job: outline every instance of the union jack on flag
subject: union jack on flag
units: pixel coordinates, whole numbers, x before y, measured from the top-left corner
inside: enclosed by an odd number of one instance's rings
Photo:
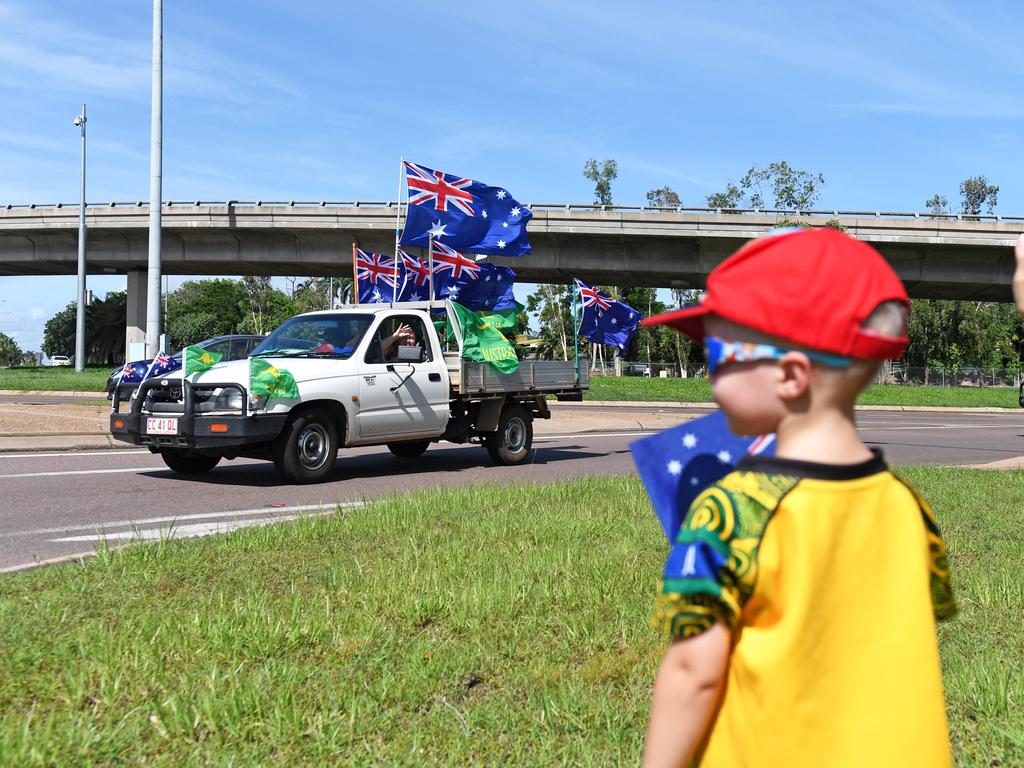
[[[405,165],[410,205],[422,205],[430,203],[436,211],[446,212],[450,203],[468,216],[476,216],[472,206],[473,195],[465,189],[475,182],[470,179],[456,177],[439,171],[435,171],[407,161]]]
[[[180,366],[180,362],[163,352],[159,352],[150,364],[143,378],[145,380],[162,375],[172,370],[176,370]]]
[[[468,259],[453,249],[441,243],[435,242],[433,256],[435,276],[447,270],[451,272],[451,277],[456,280],[462,279],[464,271],[469,278],[476,278],[481,269],[481,265],[477,264],[474,260]]]
[[[613,299],[595,288],[587,285],[578,280],[577,282],[582,299],[583,307],[588,308],[596,307],[599,315],[612,306]]]
[[[411,282],[417,286],[425,286],[429,283],[430,271],[429,265],[424,261],[415,257],[400,251],[403,266],[405,270],[407,285]]]
[[[398,263],[396,279],[396,260],[384,254],[376,253],[368,253],[356,248],[356,273],[358,303],[385,303],[397,300],[401,294],[406,274],[402,265]]]

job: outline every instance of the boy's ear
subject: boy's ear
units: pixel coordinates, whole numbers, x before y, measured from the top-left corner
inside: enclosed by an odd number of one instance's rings
[[[810,360],[803,352],[791,351],[785,354],[778,364],[778,378],[777,393],[781,399],[790,401],[801,398],[808,390],[812,369],[812,364]]]

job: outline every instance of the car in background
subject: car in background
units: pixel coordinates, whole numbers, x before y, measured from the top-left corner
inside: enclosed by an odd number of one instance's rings
[[[59,366],[70,366],[71,362],[69,357],[57,355],[50,358],[50,365],[54,367]]]
[[[265,336],[244,334],[218,336],[199,342],[194,345],[215,354],[221,355],[224,362],[247,358],[252,349],[265,340]],[[123,367],[118,367],[111,372],[106,384],[107,399],[112,399],[114,389],[117,385]],[[138,387],[138,382],[124,384],[122,391],[122,398],[126,391]],[[148,366],[149,360],[141,360],[131,362],[132,367]],[[174,360],[179,361],[180,366],[181,350],[170,357]]]

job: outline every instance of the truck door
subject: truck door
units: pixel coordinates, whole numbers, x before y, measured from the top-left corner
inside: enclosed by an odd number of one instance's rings
[[[414,435],[437,436],[444,432],[449,412],[449,385],[444,359],[432,328],[428,329],[422,318],[416,315],[392,315],[383,319],[374,332],[359,368],[359,406],[357,414],[360,440],[377,437]],[[416,346],[422,351],[418,361],[399,360],[399,346],[408,347],[403,355],[407,358]]]

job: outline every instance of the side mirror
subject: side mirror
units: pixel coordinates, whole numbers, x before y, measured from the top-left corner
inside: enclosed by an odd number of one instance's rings
[[[397,347],[397,361],[401,362],[418,363],[423,362],[423,347],[418,345],[412,346],[407,346],[403,345]]]

